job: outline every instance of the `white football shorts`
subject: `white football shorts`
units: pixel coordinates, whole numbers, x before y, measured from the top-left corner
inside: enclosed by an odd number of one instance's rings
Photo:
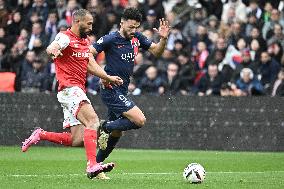
[[[57,98],[60,103],[62,108],[63,108],[64,117],[63,128],[65,128],[78,125],[79,124],[81,124],[81,122],[76,118],[82,104],[82,102],[86,101],[91,104],[91,103],[86,94],[82,89],[76,86],[72,87],[66,88],[57,93]]]

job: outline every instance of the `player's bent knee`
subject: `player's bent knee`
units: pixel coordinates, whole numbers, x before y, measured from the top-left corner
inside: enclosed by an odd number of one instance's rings
[[[72,147],[83,147],[84,145],[83,137],[77,137],[79,136],[75,137],[72,137]]]
[[[121,137],[122,136],[122,132],[120,131],[115,130],[111,132],[111,136],[116,137]]]
[[[99,120],[97,116],[98,115],[92,115],[94,116],[90,116],[87,121],[85,125],[87,128],[92,129],[98,129],[99,125]]]
[[[72,147],[83,147],[84,146],[84,142],[82,141],[72,141]]]

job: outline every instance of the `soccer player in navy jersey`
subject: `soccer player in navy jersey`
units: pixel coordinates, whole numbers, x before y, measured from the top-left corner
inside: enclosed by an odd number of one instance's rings
[[[101,98],[108,109],[108,120],[101,125],[101,134],[98,141],[100,148],[97,154],[97,162],[103,162],[110,154],[121,136],[123,131],[134,129],[139,129],[145,125],[146,119],[142,111],[127,96],[128,90],[128,86],[130,82],[130,77],[132,74],[135,61],[135,57],[138,53],[139,48],[150,51],[154,55],[157,57],[161,56],[165,48],[170,30],[169,23],[164,19],[160,19],[160,25],[159,29],[153,28],[160,36],[160,40],[158,43],[154,43],[149,40],[141,33],[137,31],[142,20],[142,14],[135,8],[127,8],[123,13],[119,31],[113,32],[100,38],[90,49],[94,55],[103,51],[105,52],[106,62],[105,70],[108,75],[116,75],[123,79],[123,85],[119,86],[114,86],[102,81]],[[102,178],[108,179],[109,178],[102,174]]]

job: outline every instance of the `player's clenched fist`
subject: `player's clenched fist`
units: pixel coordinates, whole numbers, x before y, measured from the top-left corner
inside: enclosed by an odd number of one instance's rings
[[[123,81],[120,77],[116,76],[108,76],[108,82],[113,84],[117,86],[118,85],[122,85],[123,83]]]
[[[51,44],[51,46],[46,49],[47,53],[51,56],[52,59],[54,59],[58,57],[63,55],[59,48],[61,48],[57,46],[59,45],[54,44],[56,45]]]

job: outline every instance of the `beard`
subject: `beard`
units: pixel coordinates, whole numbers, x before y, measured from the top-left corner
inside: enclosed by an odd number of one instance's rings
[[[130,33],[129,35],[126,31],[123,31],[123,35],[124,35],[126,39],[132,39],[134,35],[134,33],[132,37]]]
[[[86,31],[82,26],[81,28],[80,26],[79,31],[80,38],[87,38],[87,36],[92,32],[86,32]]]

